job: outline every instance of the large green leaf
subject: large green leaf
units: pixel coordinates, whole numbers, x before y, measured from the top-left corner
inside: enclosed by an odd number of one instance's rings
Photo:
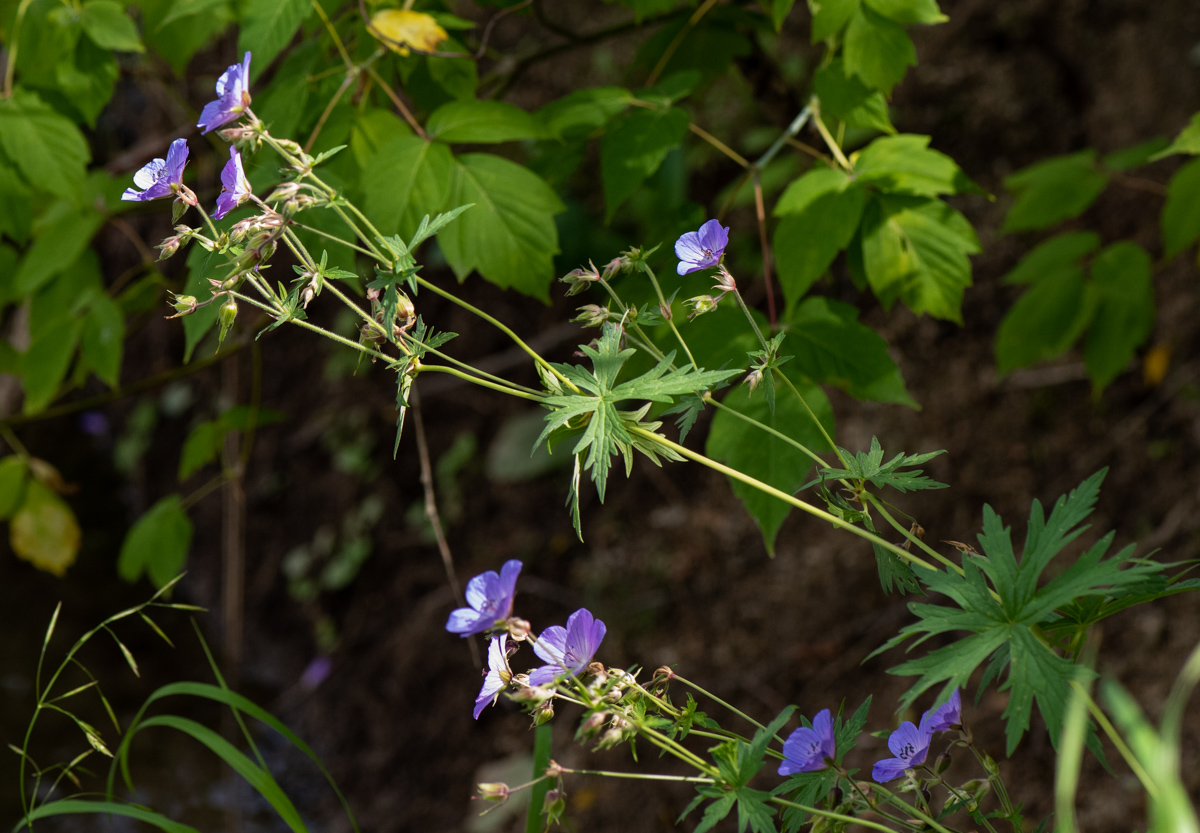
[[[1136,350],[1150,335],[1155,319],[1155,301],[1151,270],[1151,257],[1143,248],[1131,242],[1120,242],[1107,247],[1093,261],[1091,273],[1095,308],[1085,345],[1085,358],[1089,376],[1097,390],[1102,389],[1128,365]]]
[[[253,55],[251,78],[256,78],[290,42],[304,20],[312,10],[312,3],[308,0],[247,0],[238,41],[238,52],[252,51]]]
[[[968,255],[980,252],[978,241],[970,224],[960,213],[939,200],[894,196],[877,196],[870,199],[864,211],[862,227],[862,255],[865,274],[874,292],[886,307],[898,299],[915,312],[960,322],[963,290],[971,284],[971,270]]]
[[[1046,228],[1059,222],[1079,215],[1091,205],[1108,184],[1108,175],[1096,166],[1096,152],[1092,149],[1047,160],[1022,169],[1004,179],[1004,186],[1015,193],[1016,198],[1004,222],[1003,232],[1013,232]]]
[[[60,202],[42,218],[36,228],[34,241],[21,260],[4,295],[11,297],[20,297],[35,291],[76,261],[89,244],[93,235],[103,222],[103,215],[91,207],[76,209]]]
[[[812,17],[811,41],[816,43],[839,33],[847,24],[858,8],[860,0],[808,0],[808,4]]]
[[[719,410],[714,416],[706,447],[706,453],[731,467],[790,494],[802,486],[813,463],[809,457],[790,444],[773,435],[762,432],[730,414]],[[723,400],[725,405],[778,431],[817,452],[830,450],[821,433],[805,409],[789,390],[777,393],[774,411],[770,410],[762,391],[753,396],[746,385],[740,385]],[[792,508],[787,503],[732,478],[731,487],[760,527],[767,551],[773,555],[778,531]],[[834,429],[832,407],[821,390],[792,371],[789,376],[831,436]]]
[[[1162,212],[1161,227],[1166,257],[1172,257],[1192,245],[1200,236],[1200,159],[1195,159],[1182,166],[1172,177],[1168,184],[1167,198]]]
[[[869,7],[880,14],[902,24],[934,24],[947,21],[948,17],[940,11],[937,0],[863,0]]]
[[[31,232],[32,220],[30,206],[31,191],[15,169],[0,162],[0,233],[20,244],[27,242]],[[4,288],[0,288],[0,301],[8,294]],[[6,264],[5,274],[11,274],[11,264]]]
[[[1082,258],[1099,248],[1100,236],[1093,232],[1068,232],[1051,238],[1040,244],[1024,256],[1002,279],[1003,283],[1014,284],[1036,283],[1048,277],[1078,268]]]
[[[795,355],[788,367],[802,373],[815,382],[840,388],[859,399],[903,404],[916,408],[917,404],[908,393],[898,367],[888,354],[886,342],[871,328],[858,322],[858,309],[850,305],[820,297],[810,297],[801,302],[784,326],[788,334],[784,350]]]
[[[134,582],[146,573],[156,587],[162,587],[177,576],[183,569],[190,546],[193,526],[182,506],[179,494],[171,494],[157,501],[131,528],[122,545],[117,564],[118,575],[127,582]]]
[[[56,83],[53,91],[66,100],[81,120],[94,127],[99,114],[112,98],[121,69],[113,52],[98,46],[89,39],[84,38],[79,40],[72,59],[60,62],[56,68]]]
[[[1088,324],[1092,311],[1092,299],[1079,266],[1071,266],[1044,277],[1018,299],[1002,321],[996,336],[996,351],[997,369],[1002,374],[1060,355],[1072,345]]]
[[[124,316],[119,305],[106,295],[101,294],[94,301],[84,321],[80,347],[82,357],[96,374],[113,389],[118,385],[125,334]]]
[[[787,306],[793,306],[826,271],[838,253],[848,245],[858,227],[866,200],[866,191],[852,183],[844,173],[830,169],[814,169],[793,183],[783,195],[775,208],[775,214],[782,217],[774,233],[774,248],[779,276]]]
[[[374,222],[385,234],[399,233],[404,240],[409,240],[424,215],[435,215],[447,206],[448,193],[456,174],[455,159],[446,145],[439,142],[428,142],[416,136],[401,136],[385,143],[363,169],[363,187],[365,194],[365,209]]]
[[[182,75],[192,56],[234,20],[234,14],[229,0],[138,0],[138,7],[141,12],[146,44],[164,58],[177,75]]]
[[[885,192],[930,197],[976,190],[974,186],[952,159],[944,154],[928,148],[930,137],[910,134],[879,137],[860,152],[854,163],[856,180]]]
[[[37,95],[17,87],[12,97],[0,99],[0,146],[30,184],[36,189],[49,192],[59,196],[70,197],[77,193],[85,177],[85,167],[90,159],[90,152],[85,139],[77,127],[42,101]]]
[[[426,124],[426,130],[431,137],[444,142],[481,143],[496,143],[519,140],[545,138],[546,130],[535,116],[504,101],[449,101],[432,113]]]
[[[606,208],[606,220],[610,220],[622,203],[631,196],[641,183],[657,170],[671,149],[678,146],[687,132],[689,121],[687,113],[680,108],[658,109],[635,108],[609,125],[602,140],[601,153],[601,169]]]
[[[626,109],[633,97],[625,88],[613,86],[577,90],[543,107],[535,114],[552,136],[568,139],[581,138],[607,123],[611,118]]]
[[[144,48],[134,23],[126,14],[122,4],[112,0],[88,0],[82,6],[81,23],[84,31],[97,46],[107,50],[133,52],[143,52]]]
[[[502,288],[514,288],[523,293],[547,300],[549,285],[554,276],[553,257],[559,250],[554,216],[566,209],[546,183],[526,168],[501,157],[475,153],[457,157],[454,161],[447,204],[455,206],[470,204],[474,206],[438,234],[439,245],[460,281],[476,269],[488,281]]]
[[[321,46],[318,40],[314,39],[300,44],[288,53],[271,79],[270,85],[257,93],[252,106],[255,113],[275,136],[302,138],[296,135],[302,126],[309,126],[308,111],[313,83],[308,79],[313,75],[317,59],[321,56]],[[252,64],[258,62],[256,53]],[[326,103],[322,101],[320,105],[323,110]],[[359,121],[368,115],[364,114]]]
[[[867,87],[857,76],[846,74],[844,61],[840,57],[819,68],[814,75],[813,84],[814,91],[818,97],[823,117],[830,115],[845,122],[848,126],[873,129],[894,135],[896,131],[890,120],[887,103],[882,93]]]
[[[22,412],[33,415],[43,410],[56,396],[68,369],[82,328],[82,322],[74,318],[64,318],[57,324],[51,327],[32,343],[23,358],[22,367],[25,396]]]
[[[866,85],[881,92],[885,95],[890,95],[893,87],[903,79],[908,66],[917,64],[915,46],[901,25],[876,13],[865,6],[860,6],[854,11],[846,30],[843,57],[847,74],[857,75]]]

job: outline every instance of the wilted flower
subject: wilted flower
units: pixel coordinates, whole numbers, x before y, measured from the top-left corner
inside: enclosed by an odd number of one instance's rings
[[[813,718],[811,728],[803,727],[795,729],[785,742],[783,748],[784,760],[779,767],[778,774],[783,775],[817,771],[826,767],[826,759],[833,759],[837,750],[830,709],[823,709]]]
[[[169,147],[166,159],[155,158],[135,173],[133,179],[136,186],[145,189],[140,192],[132,188],[127,188],[120,199],[128,201],[144,201],[174,195],[182,185],[182,174],[188,158],[189,149],[185,139],[181,138],[173,141]]]
[[[922,765],[927,756],[933,730],[929,721],[927,712],[919,727],[908,721],[904,721],[899,728],[892,733],[888,740],[888,747],[895,757],[879,761],[873,766],[872,777],[876,782],[885,783],[900,777],[906,770]]]
[[[217,99],[205,105],[197,125],[205,134],[241,116],[252,101],[248,90],[251,53],[247,50],[242,64],[231,65],[218,79],[216,85]]]
[[[546,684],[566,673],[577,674],[588,666],[606,633],[606,626],[602,621],[596,620],[588,610],[581,608],[569,616],[565,629],[561,626],[551,626],[544,631],[534,645],[534,652],[549,664],[533,669],[529,675],[531,684],[535,686]]]
[[[236,149],[230,147],[230,159],[224,167],[221,174],[222,190],[217,199],[216,208],[213,214],[214,219],[221,219],[232,210],[239,206],[249,198],[252,191],[251,186],[245,175],[240,154]]]
[[[390,49],[404,56],[410,55],[409,46],[423,52],[433,52],[440,43],[448,38],[448,34],[431,15],[405,9],[385,9],[372,16],[368,30]]]
[[[481,690],[475,701],[474,718],[478,719],[482,711],[487,705],[495,703],[501,691],[507,687],[513,675],[508,663],[508,634],[502,634],[498,637],[494,637],[489,641],[488,656],[488,667]]]
[[[961,713],[961,695],[960,690],[956,688],[951,695],[947,702],[933,710],[924,712],[921,721],[922,726],[928,722],[930,730],[934,732],[947,731],[956,728],[962,724]]]
[[[677,267],[677,274],[682,275],[718,265],[722,258],[728,242],[729,228],[722,226],[718,220],[712,219],[703,224],[697,232],[686,232],[675,242],[675,252],[680,261]]]
[[[500,624],[510,616],[515,595],[515,583],[523,565],[521,561],[513,559],[506,562],[498,575],[495,571],[488,571],[476,576],[469,581],[465,595],[469,608],[460,608],[451,612],[446,625],[446,630],[464,637],[486,631]]]

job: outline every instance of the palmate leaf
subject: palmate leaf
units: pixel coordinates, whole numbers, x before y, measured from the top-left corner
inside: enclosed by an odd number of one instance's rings
[[[921,470],[901,471],[924,463],[946,451],[941,450],[919,454],[905,455],[902,451],[886,463],[882,462],[884,453],[877,438],[873,436],[869,452],[853,454],[845,449],[838,447],[846,464],[845,469],[828,467],[821,469],[819,478],[808,483],[803,488],[808,488],[827,479],[839,479],[868,480],[878,488],[890,486],[901,492],[947,488],[947,485],[925,476]]]
[[[1104,599],[1135,592],[1169,565],[1130,559],[1132,546],[1105,559],[1113,538],[1111,534],[1099,540],[1056,577],[1039,588],[1040,578],[1052,559],[1089,527],[1079,525],[1092,511],[1105,470],[1101,470],[1056,502],[1048,518],[1038,500],[1032,505],[1023,555],[1018,562],[1011,539],[1011,530],[988,505],[984,507],[983,532],[978,538],[985,556],[965,555],[962,574],[950,569],[921,575],[929,591],[947,596],[953,605],[909,604],[919,621],[904,628],[899,634],[874,653],[878,653],[915,638],[909,650],[933,635],[964,630],[969,634],[920,658],[890,669],[889,673],[919,678],[901,699],[900,710],[907,709],[922,692],[943,681],[940,696],[947,696],[953,688],[964,686],[978,666],[991,659],[983,684],[1007,670],[1001,689],[1011,691],[1005,714],[1008,754],[1012,753],[1029,725],[1035,699],[1053,743],[1057,743],[1070,694],[1070,683],[1081,670],[1046,641],[1042,627],[1060,618],[1055,611],[1092,597]]]
[[[670,369],[674,356],[673,352],[640,377],[617,384],[617,378],[623,365],[636,351],[632,349],[620,349],[620,331],[615,325],[606,323],[596,349],[585,345],[580,348],[592,361],[593,369],[589,371],[580,366],[556,365],[557,370],[581,391],[576,393],[560,388],[558,393],[542,401],[553,410],[546,416],[547,425],[536,442],[541,443],[559,428],[584,430],[572,453],[578,456],[588,452],[584,463],[603,501],[612,456],[620,451],[626,452],[628,466],[628,450],[635,447],[646,454],[647,450],[625,429],[626,420],[639,424],[646,409],[632,414],[619,412],[616,406],[624,400],[642,400],[671,404],[676,397],[704,390],[741,372],[737,370],[707,371],[690,368]]]

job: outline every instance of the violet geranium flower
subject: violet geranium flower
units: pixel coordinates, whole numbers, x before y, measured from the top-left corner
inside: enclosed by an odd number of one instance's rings
[[[134,174],[133,178],[135,185],[145,190],[139,191],[132,188],[127,188],[120,199],[128,201],[143,201],[171,196],[182,186],[182,174],[188,158],[189,149],[185,139],[179,138],[171,143],[165,160],[161,158],[155,158]]]
[[[922,726],[928,722],[931,732],[941,732],[951,730],[961,725],[961,692],[956,688],[951,695],[948,701],[935,709],[925,712],[921,720]]]
[[[499,575],[494,571],[488,571],[474,577],[468,583],[465,595],[469,608],[460,608],[451,612],[445,629],[464,637],[484,632],[500,624],[511,615],[515,593],[515,583],[523,565],[521,561],[515,559],[505,562]]]
[[[501,691],[507,687],[513,675],[508,663],[508,634],[504,633],[490,639],[488,651],[488,667],[481,690],[475,701],[474,718],[478,719],[482,711],[487,705],[495,703]]]
[[[565,674],[577,674],[589,665],[606,633],[606,625],[591,614],[588,610],[581,608],[569,616],[565,628],[561,626],[549,626],[538,638],[534,645],[534,652],[548,664],[529,671],[529,683],[532,687],[547,684]]]
[[[205,134],[241,116],[251,102],[248,86],[251,53],[247,51],[242,64],[231,65],[218,79],[216,85],[217,99],[205,105],[197,125]]]
[[[879,783],[886,783],[900,777],[906,770],[914,768],[924,763],[928,753],[933,732],[928,713],[923,717],[919,728],[910,721],[905,721],[889,736],[888,747],[895,757],[875,762],[872,773],[872,778]]]
[[[248,199],[251,193],[251,186],[245,175],[240,154],[236,149],[230,147],[230,159],[224,167],[221,174],[222,190],[216,201],[216,209],[213,214],[213,218],[219,220]]]
[[[675,252],[680,261],[677,267],[677,273],[681,275],[716,266],[720,263],[728,242],[729,228],[722,226],[718,220],[712,219],[703,224],[697,232],[685,232],[675,243]]]
[[[836,752],[836,742],[830,710],[824,709],[813,718],[811,727],[802,727],[794,730],[785,742],[783,748],[784,760],[779,767],[778,774],[783,775],[817,771],[826,767],[826,759],[834,759]]]

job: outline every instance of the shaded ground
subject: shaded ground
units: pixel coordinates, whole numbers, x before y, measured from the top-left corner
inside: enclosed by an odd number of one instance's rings
[[[287,423],[259,431],[247,475],[245,686],[314,744],[345,788],[365,830],[459,830],[473,810],[468,801],[480,767],[531,749],[527,720],[503,703],[475,723],[468,714],[479,680],[466,646],[441,630],[452,602],[438,554],[409,513],[421,496],[411,432],[390,462],[394,392],[381,371],[350,377],[328,350],[303,334],[279,331],[261,341],[262,402],[289,415]],[[678,663],[677,671],[763,719],[796,702],[805,713],[874,695],[870,729],[891,728],[890,708],[907,683],[885,673],[901,656],[864,657],[909,620],[904,599],[882,595],[870,552],[853,539],[800,516],[788,519],[773,560],[721,476],[676,464],[662,473],[639,461],[629,481],[613,480],[606,504],[584,499],[585,544],[576,541],[563,507],[567,475],[556,472],[516,487],[487,479],[484,460],[502,422],[524,407],[473,389],[428,384],[423,393],[430,449],[437,458],[465,435],[478,449],[441,495],[459,580],[515,557],[525,561],[518,612],[543,627],[585,604],[610,626],[601,657],[611,665]],[[877,434],[889,451],[949,450],[929,468],[952,489],[898,499],[926,528],[928,540],[972,541],[987,501],[1021,534],[1031,499],[1051,501],[1100,467],[1111,468],[1092,525],[1173,562],[1200,556],[1200,487],[1195,474],[1200,436],[1195,268],[1181,258],[1158,271],[1159,317],[1153,340],[1172,350],[1171,369],[1162,385],[1148,389],[1137,372],[1124,373],[1098,403],[1092,399],[1079,357],[996,381],[990,342],[1014,295],[997,280],[1033,241],[996,236],[1006,205],[972,197],[960,203],[984,242],[960,328],[875,308],[842,280],[821,290],[865,305],[867,322],[883,330],[922,412],[860,403],[833,393],[840,444],[856,450]],[[992,194],[1006,173],[1048,155],[1093,146],[1105,152],[1177,130],[1200,105],[1200,66],[1188,60],[1200,38],[1200,8],[1189,2],[982,2],[943,2],[952,23],[919,33],[920,64],[896,92],[894,121],[903,131],[925,133]],[[85,553],[115,552],[122,531],[104,519],[131,516],[174,485],[175,453],[188,427],[186,418],[163,418],[146,459],[127,483],[104,466],[106,449],[77,434],[72,419],[53,420],[25,433],[36,454],[62,448],[64,474],[109,501],[81,511],[84,528],[102,530],[85,543]],[[1197,598],[1182,596],[1116,617],[1106,627],[1099,666],[1131,689],[1153,716],[1200,631]],[[350,587],[302,604],[289,597],[282,571],[289,552],[345,518],[374,493],[385,507],[370,535],[376,549]],[[36,644],[56,598],[109,611],[142,595],[117,585],[99,557],[81,563],[63,585],[5,557],[0,602],[22,612],[20,630],[3,629],[12,646]],[[577,831],[669,829],[690,798],[688,790],[572,778],[568,814]],[[1133,830],[1144,824],[1136,784],[1119,767],[1115,781],[1088,760],[1079,808],[1083,830]],[[1118,184],[1083,219],[1108,241],[1131,238],[1155,251],[1159,195]],[[222,502],[213,496],[195,507],[196,534],[185,595],[215,609],[219,605]],[[1052,809],[1052,753],[1037,725],[1003,771],[1011,791],[1037,820]],[[528,333],[550,332],[570,311],[561,298],[551,310],[477,285],[472,300]],[[456,355],[506,357],[507,344],[450,309],[424,298],[421,313],[461,336]],[[147,358],[131,377],[163,371],[180,347],[177,329],[154,322],[136,334],[128,353]],[[572,715],[565,708],[556,721],[555,757],[569,766],[621,769],[629,764],[625,749],[592,755],[571,743]],[[982,745],[1001,755],[1004,696],[993,693],[966,713]],[[319,784],[287,761],[303,809],[335,830],[347,829]],[[153,651],[145,641],[146,661],[165,679],[203,676],[195,650]],[[329,676],[313,689],[300,676],[320,650],[313,633],[327,619],[339,634]],[[1194,794],[1200,794],[1200,711],[1194,709],[1184,738],[1184,769]],[[215,369],[190,378],[191,397],[202,406],[214,402],[222,383]],[[29,700],[28,686],[12,675],[3,719]],[[248,349],[238,355],[241,401],[248,396],[255,358]],[[558,329],[548,356],[566,361],[575,341]],[[872,739],[854,757],[865,768],[884,747]],[[1177,164],[1166,160],[1144,174],[1162,184]],[[135,404],[126,401],[109,413],[119,427]],[[95,621],[77,614],[75,633]]]

